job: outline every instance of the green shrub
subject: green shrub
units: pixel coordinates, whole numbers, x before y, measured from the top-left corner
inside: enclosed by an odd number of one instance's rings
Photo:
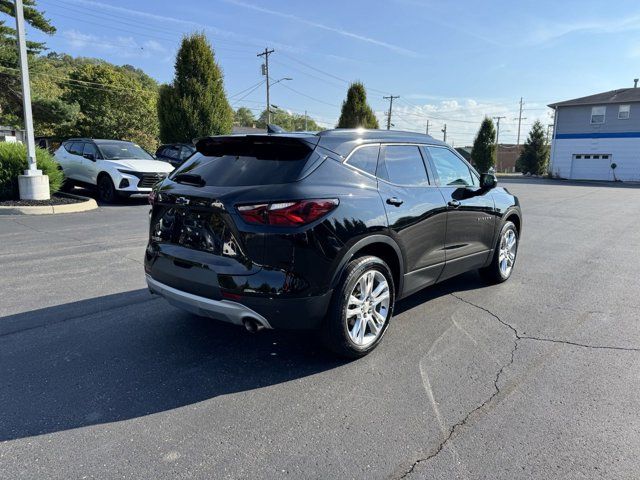
[[[18,175],[22,175],[28,166],[26,158],[27,154],[25,144],[15,143],[0,142],[0,200],[19,199],[18,179]],[[51,194],[57,192],[61,187],[64,177],[63,172],[59,169],[59,165],[48,151],[36,147],[36,158],[37,168],[42,170],[44,175],[48,175]]]

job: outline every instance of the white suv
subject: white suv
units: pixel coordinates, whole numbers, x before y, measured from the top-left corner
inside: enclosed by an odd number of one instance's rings
[[[164,179],[174,168],[170,163],[158,160],[139,146],[131,142],[114,140],[99,140],[79,138],[66,140],[55,153],[55,158],[62,168],[66,178],[65,187],[69,188],[75,185],[97,187],[98,197],[102,202],[113,202],[119,197],[128,196],[132,194],[149,193],[154,184]]]

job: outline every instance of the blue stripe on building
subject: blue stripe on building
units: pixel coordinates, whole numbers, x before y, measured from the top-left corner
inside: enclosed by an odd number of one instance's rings
[[[577,133],[557,134],[555,138],[560,139],[595,139],[618,138],[640,138],[640,132],[619,132],[605,133],[593,132],[591,133]]]

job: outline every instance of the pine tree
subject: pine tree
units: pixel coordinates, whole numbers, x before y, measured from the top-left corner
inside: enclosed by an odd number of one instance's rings
[[[543,126],[540,121],[536,121],[533,125],[530,131],[518,161],[519,167],[523,173],[530,173],[534,175],[541,175],[547,172],[549,154],[549,148],[545,140],[545,134]]]
[[[361,127],[366,128],[379,129],[378,121],[371,107],[367,103],[365,86],[360,82],[354,82],[349,87],[346,98],[342,105],[341,115],[338,123],[337,128],[357,128]]]
[[[496,133],[493,122],[490,118],[485,117],[475,138],[471,154],[472,161],[478,170],[483,173],[488,171],[491,167],[495,165],[495,160],[496,148],[495,141]]]
[[[197,33],[183,38],[175,63],[175,76],[172,84],[163,86],[160,90],[158,102],[158,110],[161,140],[166,143],[189,142],[193,139],[204,136],[230,133],[233,123],[234,113],[227,100],[222,80],[224,75],[215,61],[213,50],[204,34]]]
[[[50,20],[45,17],[43,13],[38,10],[35,0],[23,0],[23,9],[25,22],[34,28],[50,35],[56,33],[56,28],[51,24]],[[5,25],[6,19],[0,20],[0,48],[7,48],[14,52],[17,59],[16,38],[16,29]],[[15,17],[15,8],[14,1],[10,0],[0,0],[0,14],[5,14],[11,17]],[[30,53],[39,53],[46,48],[45,44],[41,42],[26,41],[27,47]]]

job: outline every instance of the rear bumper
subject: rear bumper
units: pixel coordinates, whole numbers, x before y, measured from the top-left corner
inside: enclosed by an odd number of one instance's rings
[[[182,291],[157,281],[147,274],[146,278],[148,286],[151,292],[163,296],[168,302],[177,307],[195,314],[224,321],[241,326],[244,320],[250,318],[258,322],[267,328],[286,329],[312,329],[320,327],[325,316],[334,290],[328,291],[322,295],[296,298],[287,298],[268,296],[244,296],[241,303],[229,300],[216,300]]]
[[[246,306],[239,303],[227,300],[215,300],[191,294],[174,288],[161,283],[146,275],[147,284],[151,292],[162,296],[172,305],[200,316],[206,316],[238,325],[242,325],[243,321],[250,318],[258,322],[267,328],[272,328],[269,322],[261,315]]]

